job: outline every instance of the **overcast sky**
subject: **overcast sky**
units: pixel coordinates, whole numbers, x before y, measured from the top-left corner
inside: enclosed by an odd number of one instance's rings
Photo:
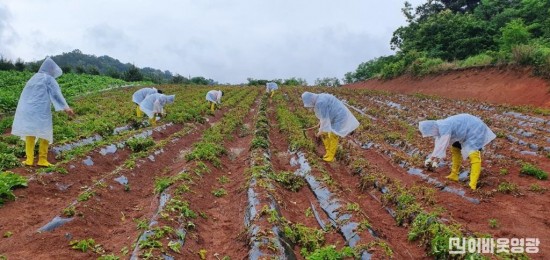
[[[244,83],[248,77],[259,79],[269,79],[297,77],[304,78],[312,85],[317,78],[330,77],[342,78],[346,72],[354,71],[360,63],[379,56],[392,54],[389,44],[393,31],[406,22],[401,12],[405,0],[275,0],[271,1],[253,0],[226,1],[220,0],[4,0],[0,0],[0,55],[13,60],[17,58],[30,61],[79,49],[85,54],[108,55],[124,63],[128,62],[140,67],[149,67],[166,70],[186,76],[202,76],[213,79],[221,83]],[[415,7],[424,0],[409,0]]]

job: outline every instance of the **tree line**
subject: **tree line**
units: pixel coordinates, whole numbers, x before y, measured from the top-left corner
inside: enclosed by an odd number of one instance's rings
[[[123,63],[116,59],[105,55],[98,57],[94,55],[86,55],[76,48],[76,50],[58,55],[52,56],[52,59],[60,66],[64,73],[86,74],[93,75],[102,75],[124,80],[128,82],[145,81],[151,81],[158,84],[166,83],[179,84],[213,85],[218,83],[216,81],[200,76],[187,78],[178,74],[174,74],[168,70],[164,71],[148,67],[142,68],[138,68],[133,64],[127,63]],[[14,61],[5,58],[0,55],[0,70],[9,70],[37,72],[43,60],[31,62],[25,62],[19,58]]]
[[[486,66],[506,64],[528,65],[533,67],[535,74],[545,77],[550,77],[550,1],[546,0],[430,0],[414,8],[409,2],[405,2],[402,12],[406,18],[407,25],[400,27],[394,31],[390,46],[397,54],[375,58],[360,64],[355,71],[346,73],[343,81],[350,83],[373,78],[391,78],[407,73],[418,76],[451,69],[476,66]]]

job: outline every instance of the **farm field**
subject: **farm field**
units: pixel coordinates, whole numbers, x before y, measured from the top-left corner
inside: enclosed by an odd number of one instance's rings
[[[25,156],[22,142],[6,133],[0,137],[2,154],[0,170],[12,172],[26,178],[26,182],[13,190],[16,199],[1,193],[0,222],[0,255],[8,259],[378,259],[449,259],[449,238],[539,238],[538,253],[469,254],[474,259],[544,259],[550,256],[550,222],[545,213],[550,211],[549,183],[545,172],[550,172],[550,117],[532,108],[491,105],[477,102],[459,101],[418,94],[404,95],[362,89],[295,87],[283,87],[270,99],[261,87],[212,87],[224,91],[221,108],[212,113],[204,99],[209,87],[161,86],[163,93],[176,95],[175,103],[166,107],[168,115],[153,126],[135,116],[131,96],[137,87],[110,90],[73,98],[71,104],[77,116],[71,119],[62,113],[54,113],[54,145],[50,146],[49,161],[58,163],[53,168],[21,167],[17,163]],[[439,119],[459,113],[470,113],[482,118],[498,137],[482,152],[482,174],[476,191],[471,191],[466,182],[449,182],[444,178],[449,172],[448,160],[432,173],[423,169],[424,158],[433,150],[433,139],[421,137],[417,127],[419,120]],[[345,101],[361,124],[354,134],[341,140],[335,163],[321,161],[325,149],[314,136],[315,130],[303,131],[319,123],[312,110],[304,109],[300,96],[304,91],[330,93]],[[460,177],[467,180],[469,164],[465,160]]]

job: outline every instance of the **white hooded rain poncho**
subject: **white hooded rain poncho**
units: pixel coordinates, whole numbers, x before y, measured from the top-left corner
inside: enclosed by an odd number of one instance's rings
[[[47,140],[50,144],[53,143],[53,128],[51,106],[52,102],[56,111],[64,110],[69,107],[61,92],[60,87],[55,79],[62,75],[62,69],[49,57],[44,61],[39,70],[26,84],[21,94],[16,111],[12,127],[12,134],[21,137],[24,141],[26,136],[33,136]]]
[[[221,90],[210,90],[206,95],[206,100],[212,102],[217,103],[215,104],[220,104],[221,102],[222,95],[223,95]]]
[[[467,159],[470,153],[481,149],[495,138],[496,136],[480,118],[469,114],[459,114],[440,120],[429,120],[419,122],[419,129],[423,137],[435,137],[435,146],[433,151],[429,158],[434,157],[442,159],[445,158],[447,147],[455,142],[459,142],[462,147],[461,152],[463,159]]]
[[[158,93],[158,90],[155,88],[142,88],[134,93],[132,97],[132,100],[134,103],[139,105],[147,96],[153,94]]]
[[[266,92],[270,93],[268,92],[270,92],[278,89],[278,85],[277,84],[273,82],[268,82],[270,83],[266,83]]]
[[[164,109],[163,109],[166,104],[170,104],[174,102],[175,96],[176,95],[166,95],[158,93],[154,93],[156,94],[151,94],[146,97],[140,104],[140,110],[144,112],[149,118],[153,118],[157,113],[164,113]]]
[[[342,102],[332,95],[324,93],[320,94],[316,94],[308,92],[304,92],[302,96],[304,107],[313,107],[316,116],[320,121],[320,132],[331,132],[341,137],[345,137],[359,126],[359,122]]]

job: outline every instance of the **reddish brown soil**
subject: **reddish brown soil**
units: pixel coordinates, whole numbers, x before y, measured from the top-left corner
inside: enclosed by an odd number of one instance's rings
[[[86,166],[81,163],[82,159],[73,160],[69,165],[63,165],[70,173],[66,175],[54,174],[50,176],[40,176],[37,181],[31,181],[28,188],[15,190],[17,201],[5,204],[2,209],[3,216],[0,220],[0,229],[2,233],[10,231],[14,234],[0,245],[0,252],[10,259],[73,259],[82,258],[95,259],[98,255],[69,249],[69,240],[92,238],[104,247],[107,252],[118,254],[123,247],[133,250],[132,244],[137,239],[139,232],[132,220],[143,217],[149,218],[157,207],[158,199],[153,190],[155,176],[162,176],[159,172],[170,174],[181,171],[177,156],[181,150],[192,145],[209,125],[200,125],[191,133],[164,147],[164,152],[156,156],[155,163],[146,158],[137,161],[140,166],[133,170],[124,170],[120,173],[129,178],[130,192],[125,192],[121,184],[113,181],[114,175],[106,179],[107,187],[101,190],[88,201],[80,203],[76,207],[77,216],[74,220],[50,232],[38,233],[36,231],[56,216],[62,215],[62,210],[73,202],[82,191],[82,187],[89,186],[113,170],[127,159],[130,153],[127,149],[119,150],[114,155],[104,156],[95,151],[89,154],[94,162],[94,166]],[[182,125],[174,125],[161,132],[154,132],[153,140],[161,140],[182,129]],[[57,182],[70,186],[66,191],[58,191]],[[14,169],[14,172],[33,172],[33,168]],[[209,121],[214,122],[220,119],[219,115]],[[53,154],[49,154],[50,160],[53,161]],[[172,165],[164,169],[163,166]],[[72,170],[70,165],[75,165]]]
[[[244,224],[245,212],[247,205],[247,196],[246,189],[247,175],[244,171],[249,168],[249,150],[253,134],[241,136],[236,133],[232,137],[232,141],[225,142],[224,147],[229,153],[221,157],[221,167],[217,168],[209,164],[210,173],[206,173],[191,186],[192,195],[188,198],[191,208],[206,214],[207,218],[198,217],[195,222],[197,229],[191,231],[185,244],[181,259],[197,259],[199,250],[207,250],[207,259],[214,259],[217,254],[221,260],[225,255],[235,259],[245,259],[248,254],[247,237],[247,231]],[[244,123],[253,129],[255,109],[249,113]],[[220,197],[214,196],[211,192],[222,187],[228,194]],[[221,184],[218,179],[222,176],[228,177],[230,181],[225,184]],[[243,149],[238,155],[231,152],[232,149]]]
[[[347,85],[344,87],[351,88],[364,88],[376,90],[381,90],[406,94],[419,93],[439,96],[456,99],[469,99],[489,102],[497,104],[526,105],[550,107],[550,81],[533,76],[530,69],[511,67],[505,67],[503,68],[477,68],[464,70],[452,71],[437,75],[431,75],[419,78],[414,77],[407,75],[389,80],[374,79]]]

